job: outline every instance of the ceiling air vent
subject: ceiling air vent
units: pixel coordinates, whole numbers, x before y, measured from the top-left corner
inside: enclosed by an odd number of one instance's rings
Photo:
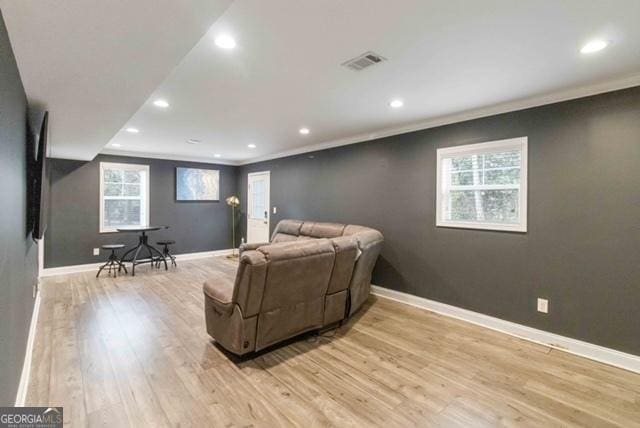
[[[371,66],[379,63],[387,59],[373,52],[370,51],[365,53],[347,61],[341,64],[343,66],[355,71],[360,71]]]

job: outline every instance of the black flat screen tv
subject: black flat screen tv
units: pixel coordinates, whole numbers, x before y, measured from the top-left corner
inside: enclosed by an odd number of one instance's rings
[[[49,168],[47,156],[48,152],[48,112],[45,112],[39,131],[33,135],[34,144],[33,145],[30,173],[31,188],[29,205],[31,213],[30,218],[32,234],[32,239],[37,240],[42,239],[47,227],[50,182],[49,177]]]

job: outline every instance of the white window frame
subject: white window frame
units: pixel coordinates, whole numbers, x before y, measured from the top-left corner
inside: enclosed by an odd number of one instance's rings
[[[104,192],[104,169],[118,169],[125,170],[144,171],[146,174],[146,179],[144,185],[140,187],[144,194],[144,198],[132,197],[117,197],[117,199],[143,199],[141,206],[144,225],[149,225],[149,215],[150,185],[149,165],[104,162],[100,162],[100,190],[99,194],[100,202],[99,229],[100,233],[110,233],[117,232],[117,227],[104,227],[104,203],[105,199]]]
[[[527,195],[528,159],[528,137],[523,137],[458,146],[437,149],[437,166],[436,170],[437,178],[436,207],[436,227],[444,227],[502,231],[521,232],[527,232]],[[519,196],[520,222],[516,224],[508,224],[484,222],[469,222],[444,220],[444,204],[447,200],[446,193],[446,182],[443,176],[443,159],[463,155],[481,154],[519,150],[521,154],[521,159]],[[499,189],[500,185],[495,185],[495,189]]]

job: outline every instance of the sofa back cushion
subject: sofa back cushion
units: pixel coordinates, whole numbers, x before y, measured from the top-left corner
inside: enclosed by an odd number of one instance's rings
[[[293,241],[297,240],[300,234],[300,230],[303,222],[298,220],[281,220],[277,225],[272,235],[271,240],[272,243],[286,242]]]
[[[335,259],[328,290],[328,294],[331,294],[348,289],[356,260],[358,258],[359,252],[357,240],[353,237],[347,236],[341,236],[336,238],[331,239],[335,252]]]
[[[260,248],[259,252],[263,253],[268,263],[265,287],[261,310],[266,311],[279,307],[294,304],[300,301],[309,300],[326,294],[335,258],[335,251],[331,242],[325,239],[318,239],[299,242],[283,243],[268,245]]]
[[[355,264],[349,287],[350,291],[350,304],[349,315],[351,315],[360,308],[367,299],[369,295],[373,268],[380,253],[384,239],[382,234],[378,231],[371,228],[355,225],[348,225],[345,229],[344,236],[350,236],[357,240],[360,254]]]
[[[370,284],[372,271],[381,249],[384,238],[380,232],[372,228],[356,225],[346,225],[335,223],[328,223],[294,220],[282,220],[277,225],[272,237],[272,243],[328,238],[339,243],[344,238],[349,238],[355,241],[357,247],[354,264],[352,269],[347,261],[352,259],[352,247],[340,256],[341,246],[336,246],[336,272],[330,282],[328,293],[334,293],[341,289],[347,276],[350,301],[349,314],[353,314],[366,300],[370,291]]]
[[[331,223],[309,222],[304,222],[300,230],[299,235],[300,235],[312,238],[334,238],[342,236],[345,228],[345,224]]]
[[[331,241],[324,239],[314,239],[301,242],[287,242],[260,247],[259,252],[263,253],[268,262],[266,279],[257,330],[256,349],[260,349],[308,330],[322,327],[324,312],[324,299],[328,289],[335,258],[335,251]]]
[[[267,260],[263,253],[255,251],[247,251],[241,255],[236,275],[234,290],[235,295],[233,300],[238,303],[242,311],[244,317],[250,317],[256,315],[260,310],[267,270]]]
[[[292,235],[284,233],[274,233],[271,239],[271,243],[276,243],[289,242],[296,241],[301,238],[300,237],[296,235]]]

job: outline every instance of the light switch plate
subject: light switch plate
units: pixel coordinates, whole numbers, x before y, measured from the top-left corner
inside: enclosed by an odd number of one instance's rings
[[[273,208],[273,214],[276,214],[277,212],[277,208],[275,205]]]
[[[100,249],[98,248],[94,248],[93,251],[93,255],[95,256],[99,256],[100,254]]]

